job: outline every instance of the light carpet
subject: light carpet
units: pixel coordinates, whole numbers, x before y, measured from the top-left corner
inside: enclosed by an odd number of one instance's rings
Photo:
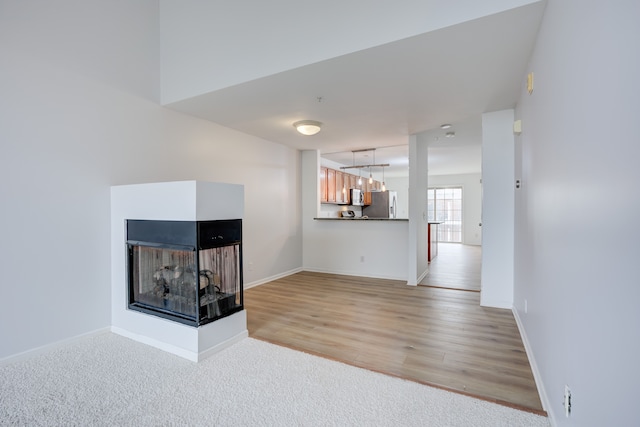
[[[369,371],[249,338],[245,339],[199,363],[194,363],[154,348],[111,333],[107,333],[82,339],[63,347],[0,368],[0,425],[17,426],[349,426],[549,426],[547,418],[480,400]]]

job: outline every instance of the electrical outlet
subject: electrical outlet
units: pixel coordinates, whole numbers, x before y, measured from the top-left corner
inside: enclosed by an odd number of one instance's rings
[[[253,271],[254,269],[254,267],[253,262],[249,262],[247,268],[248,266],[247,270],[249,271]]]
[[[571,411],[571,407],[572,403],[571,398],[571,391],[568,385],[565,385],[564,398],[563,407],[564,405],[565,411],[565,417],[569,418]]]
[[[360,262],[364,262],[365,261],[365,257],[364,256],[360,256]]]

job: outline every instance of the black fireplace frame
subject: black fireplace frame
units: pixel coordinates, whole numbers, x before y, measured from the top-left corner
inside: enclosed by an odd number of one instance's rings
[[[242,219],[199,221],[136,220],[132,219],[126,219],[126,239],[127,257],[126,261],[127,279],[127,307],[133,310],[178,322],[186,325],[198,327],[231,315],[244,309],[243,288],[242,231]],[[220,248],[234,245],[238,245],[239,304],[234,304],[219,315],[212,317],[205,316],[200,308],[201,299],[204,295],[200,288],[196,290],[196,307],[197,315],[192,317],[173,311],[135,301],[133,286],[134,282],[133,259],[134,246],[183,251],[193,251],[195,256],[195,271],[200,272],[198,252],[202,250]]]

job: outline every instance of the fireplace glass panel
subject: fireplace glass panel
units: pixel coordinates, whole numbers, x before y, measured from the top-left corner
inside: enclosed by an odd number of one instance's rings
[[[200,270],[199,283],[201,294],[200,302],[201,318],[208,319],[215,319],[230,311],[241,308],[240,291],[241,286],[239,256],[240,246],[237,244],[228,246],[199,250],[199,266]]]
[[[195,250],[178,250],[140,246],[132,246],[133,278],[133,302],[162,311],[166,311],[176,315],[195,320],[197,316],[196,302],[197,290],[197,279],[195,260]]]

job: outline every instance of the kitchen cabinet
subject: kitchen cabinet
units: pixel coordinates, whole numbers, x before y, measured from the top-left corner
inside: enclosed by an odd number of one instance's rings
[[[357,188],[357,178],[356,176],[352,174],[348,174],[349,176],[349,189],[353,189]]]
[[[381,181],[374,181],[369,185],[368,178],[348,173],[341,170],[336,170],[326,167],[320,167],[320,199],[321,203],[336,204],[347,205],[351,203],[350,196],[350,189],[362,189],[365,199],[365,204],[370,204],[371,197],[366,195],[372,191],[381,191]],[[362,179],[362,184],[358,185],[358,179]]]
[[[321,203],[326,203],[327,201],[327,168],[325,167],[321,167],[320,170],[320,199]]]
[[[350,178],[349,174],[345,172],[344,175],[344,187],[345,191],[344,196],[344,200],[345,204],[350,204],[351,200],[350,193]]]
[[[327,168],[327,203],[336,203],[336,171],[332,169]]]
[[[344,204],[348,203],[348,193],[346,184],[345,179],[346,174],[340,171],[335,171],[335,199],[336,203],[340,204]]]
[[[368,191],[363,193],[363,202],[365,206],[367,206],[371,205],[372,198],[371,193],[372,192]]]

